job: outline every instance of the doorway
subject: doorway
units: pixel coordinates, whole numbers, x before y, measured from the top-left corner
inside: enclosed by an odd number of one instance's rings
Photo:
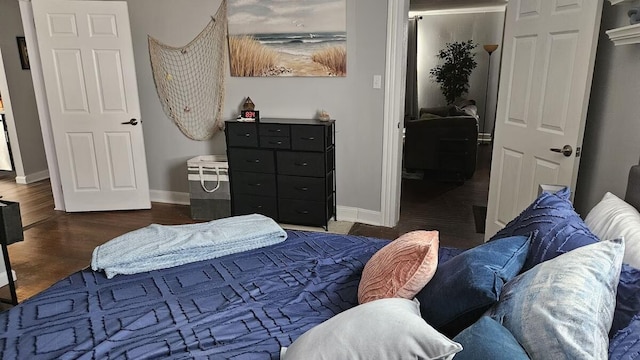
[[[475,116],[479,135],[475,142],[477,154],[473,175],[467,179],[452,176],[445,168],[457,159],[447,160],[441,167],[442,171],[430,169],[423,171],[403,172],[401,183],[400,216],[397,227],[405,231],[421,228],[431,228],[440,230],[441,242],[446,245],[466,248],[481,244],[484,238],[484,226],[489,187],[489,177],[491,161],[490,133],[494,123],[505,10],[505,6],[493,6],[484,8],[446,9],[421,12],[410,11],[409,16],[418,19],[416,53],[417,93],[414,101],[419,109],[442,109],[447,104],[438,85],[430,79],[430,69],[439,64],[437,53],[449,43],[472,40],[476,46],[473,52],[477,65],[469,78],[469,90],[465,97],[474,104],[463,108],[468,114],[443,114],[418,111],[418,122],[441,121],[456,121],[461,116],[471,118]],[[413,124],[405,129],[408,133],[416,128]],[[448,107],[451,111],[461,108],[459,103],[457,108]],[[408,89],[407,96],[412,96]]]

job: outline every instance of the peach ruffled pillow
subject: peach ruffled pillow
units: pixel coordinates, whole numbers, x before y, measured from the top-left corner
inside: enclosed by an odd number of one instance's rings
[[[436,270],[438,261],[439,235],[438,231],[426,231],[420,230],[406,233],[385,246],[373,255],[364,267],[358,291],[358,300],[360,304],[383,298],[401,298],[412,299],[432,278]]]

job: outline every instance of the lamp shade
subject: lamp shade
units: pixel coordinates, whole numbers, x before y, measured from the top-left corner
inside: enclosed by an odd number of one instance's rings
[[[495,51],[498,47],[500,45],[496,44],[486,44],[484,45],[483,46],[484,50],[488,52],[490,54]]]

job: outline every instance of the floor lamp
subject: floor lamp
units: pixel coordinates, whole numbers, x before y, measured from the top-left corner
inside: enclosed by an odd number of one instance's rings
[[[488,98],[488,88],[490,80],[491,62],[491,56],[494,51],[498,49],[499,44],[487,44],[483,46],[484,50],[489,54],[489,60],[487,70],[486,90],[485,93],[484,114],[484,118],[482,124],[482,131],[481,129],[483,144],[485,140],[491,141],[492,139],[486,139],[485,127],[487,118],[488,102],[487,104]]]

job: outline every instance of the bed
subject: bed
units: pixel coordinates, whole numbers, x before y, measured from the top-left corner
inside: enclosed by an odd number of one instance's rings
[[[626,260],[635,229],[640,226],[640,215],[602,201],[583,222],[570,205],[567,193],[543,194],[486,245],[468,250],[438,247],[437,232],[427,231],[407,234],[394,242],[366,237],[315,232],[287,231],[285,241],[223,256],[152,271],[108,277],[105,272],[88,269],[70,275],[43,292],[0,314],[0,349],[3,359],[147,359],[151,358],[268,359],[370,359],[421,358],[444,359],[592,358],[631,359],[640,354],[640,272]],[[600,292],[594,282],[603,282],[602,299],[598,303],[611,311],[597,310],[598,319],[581,320],[578,327],[585,327],[592,335],[562,356],[552,356],[552,350],[542,357],[529,348],[527,334],[520,334],[505,304],[516,299],[516,310],[528,301],[519,298],[518,285],[534,287],[528,274],[536,272],[548,280],[552,277],[543,271],[563,274],[558,283],[570,275],[546,264],[570,264],[575,270],[586,258],[589,266],[602,261],[605,268],[594,268],[596,279],[584,278],[587,294]],[[634,167],[630,175],[627,207],[640,205],[640,167]],[[562,325],[563,336],[577,336],[565,325],[576,321],[555,318],[550,325]],[[624,240],[601,239],[607,231],[628,235]],[[404,267],[402,273],[386,278],[390,267]],[[589,251],[597,259],[569,255]],[[490,276],[477,276],[477,268],[489,269]],[[480,264],[502,258],[503,266]],[[591,320],[600,328],[595,330],[585,325]],[[410,344],[400,342],[418,332]],[[438,339],[423,345],[423,337]],[[611,226],[621,218],[626,219],[622,225]],[[566,355],[575,350],[587,355]],[[595,235],[588,223],[603,235]],[[377,317],[392,308],[387,317]],[[525,294],[532,299],[543,295]],[[378,353],[375,347],[386,346]],[[499,356],[492,353],[497,347]]]

